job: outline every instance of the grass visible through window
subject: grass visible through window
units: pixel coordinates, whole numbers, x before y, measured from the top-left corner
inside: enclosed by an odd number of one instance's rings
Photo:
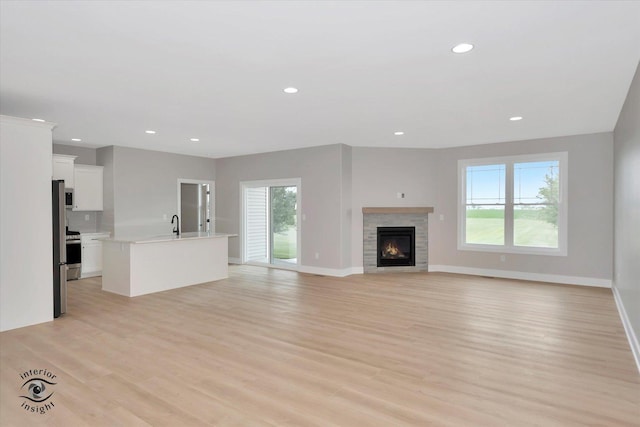
[[[297,254],[296,248],[297,242],[297,235],[295,226],[292,226],[281,232],[273,234],[273,256],[274,258],[283,260],[296,258]]]
[[[558,228],[545,220],[541,209],[514,209],[514,245],[519,246],[558,248]],[[477,244],[504,245],[504,209],[478,209],[468,208],[466,213],[467,217],[466,224],[466,243]]]

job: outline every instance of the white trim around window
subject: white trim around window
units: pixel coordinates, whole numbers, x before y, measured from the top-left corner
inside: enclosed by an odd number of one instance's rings
[[[464,159],[458,161],[458,241],[457,250],[479,251],[508,253],[563,256],[567,256],[568,214],[568,152],[563,152],[475,159]],[[557,241],[557,247],[542,247],[518,245],[514,244],[514,209],[527,204],[515,201],[514,178],[514,165],[531,162],[557,162],[558,166]],[[496,206],[497,210],[504,209],[504,234],[503,241],[490,244],[469,243],[466,235],[467,229],[467,207],[471,205],[468,200],[467,185],[467,172],[470,167],[496,165],[495,173],[503,179],[502,184],[496,190],[496,196],[487,198],[486,202],[481,202],[477,205]]]

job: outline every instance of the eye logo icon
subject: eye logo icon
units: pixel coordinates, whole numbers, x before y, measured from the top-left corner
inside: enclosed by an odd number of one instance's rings
[[[23,382],[20,388],[20,393],[19,397],[23,399],[20,405],[21,408],[28,413],[39,415],[45,415],[55,407],[52,397],[53,393],[53,387],[58,383],[52,381],[56,381],[57,375],[47,369],[30,369],[21,373],[20,377]]]
[[[19,396],[34,402],[38,403],[43,402],[49,399],[53,394],[53,392],[49,392],[47,385],[51,386],[57,384],[41,378],[33,378],[28,380],[22,385],[21,389],[25,395]]]

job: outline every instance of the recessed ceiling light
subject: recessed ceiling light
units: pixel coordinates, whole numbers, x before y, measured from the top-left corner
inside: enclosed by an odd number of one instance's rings
[[[298,92],[298,89],[294,87],[288,87],[283,90],[284,92],[289,94],[293,94]]]
[[[471,44],[467,43],[460,43],[452,48],[452,52],[460,54],[462,53],[466,53],[472,50],[475,47]]]
[[[199,138],[190,138],[190,141],[193,142],[198,142],[200,141]]]
[[[157,132],[153,130],[146,130],[145,133],[150,134],[154,134]]]
[[[43,119],[34,118],[31,120],[38,122],[45,122],[45,120]]]
[[[518,121],[523,119],[523,117],[519,116],[514,116],[509,118],[510,121]]]
[[[393,135],[399,136],[404,135],[404,132],[402,131],[397,131],[393,133],[395,134]]]
[[[81,142],[82,140],[78,138],[72,138],[71,141],[77,142]]]

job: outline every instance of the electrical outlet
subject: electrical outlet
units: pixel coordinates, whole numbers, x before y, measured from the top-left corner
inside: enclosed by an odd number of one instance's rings
[[[319,259],[319,254],[317,251],[315,254],[315,258],[316,260]]]
[[[440,221],[444,221],[444,215],[442,214],[441,213],[439,217]]]
[[[85,221],[89,221],[90,220],[90,216],[89,214],[85,214]]]
[[[163,220],[167,220],[168,218],[167,214],[165,214],[167,213],[163,214]]]
[[[397,192],[397,198],[401,199],[402,197],[402,199],[405,198],[405,193],[399,192]]]
[[[505,262],[506,260],[506,256],[504,255],[500,255],[500,260],[501,262]]]

